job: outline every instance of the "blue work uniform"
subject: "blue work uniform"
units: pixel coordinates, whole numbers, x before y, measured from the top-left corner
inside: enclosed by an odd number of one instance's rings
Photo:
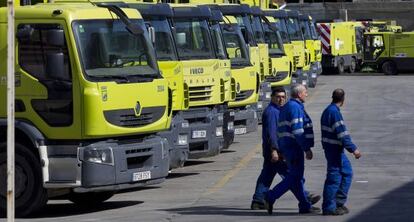
[[[352,180],[353,173],[351,164],[344,152],[345,149],[352,153],[356,150],[356,147],[352,141],[344,123],[342,115],[338,106],[332,102],[324,111],[321,117],[322,144],[327,162],[327,175],[324,186],[323,199],[322,207],[324,212],[331,212],[335,211],[337,207],[343,206],[345,204]]]
[[[295,99],[290,99],[280,111],[278,125],[278,138],[279,149],[282,153],[286,161],[288,168],[288,173],[285,178],[271,190],[267,194],[268,201],[272,204],[290,189],[299,202],[299,212],[306,212],[311,208],[311,204],[308,199],[304,187],[304,152],[309,151],[313,142],[313,132],[312,123],[310,118],[305,111],[303,103]]]
[[[277,125],[280,111],[280,107],[275,104],[270,103],[264,111],[262,115],[262,153],[264,158],[263,167],[259,176],[257,180],[256,185],[255,192],[253,196],[253,201],[259,203],[263,203],[264,195],[269,189],[271,185],[276,174],[282,175],[282,178],[287,175],[287,164],[283,161],[271,162],[271,154],[272,150],[278,150]]]

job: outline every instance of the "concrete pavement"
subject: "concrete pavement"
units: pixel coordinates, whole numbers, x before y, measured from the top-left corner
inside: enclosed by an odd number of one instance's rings
[[[264,211],[253,211],[249,209],[251,199],[262,162],[260,140],[260,132],[239,136],[229,150],[218,156],[189,162],[186,167],[173,171],[167,181],[157,186],[118,194],[100,206],[93,208],[79,207],[66,200],[51,200],[43,212],[26,219],[18,219],[17,221],[159,221],[175,221],[179,222],[192,221],[290,221],[351,221],[414,221],[411,207],[414,203],[414,150],[413,146],[414,136],[414,76],[407,75],[393,76],[371,75],[364,74],[348,76],[321,76],[316,89],[312,89],[306,108],[313,120],[315,129],[315,138],[314,159],[306,162],[306,188],[314,193],[322,193],[326,165],[320,142],[320,114],[329,102],[332,90],[339,87],[346,90],[346,104],[342,111],[349,130],[354,141],[364,154],[360,160],[355,160],[349,154],[354,170],[354,178],[348,204],[351,214],[337,217],[316,215],[297,215],[297,203],[291,192],[285,195],[275,204],[274,215],[270,216]],[[281,180],[277,176],[275,183]]]

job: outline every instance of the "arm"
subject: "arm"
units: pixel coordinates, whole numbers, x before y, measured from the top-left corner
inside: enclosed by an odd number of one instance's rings
[[[278,113],[274,111],[271,114],[269,117],[269,121],[266,123],[268,127],[267,126],[268,132],[268,136],[271,147],[271,151],[275,151],[274,150],[278,151],[279,149],[278,145],[277,128],[278,117]]]
[[[310,148],[307,144],[305,133],[303,120],[305,116],[302,110],[298,108],[296,108],[292,110],[291,126],[292,132],[294,136],[296,141],[300,146],[302,149],[302,150],[306,152],[310,150]]]
[[[353,153],[354,153],[357,148],[355,144],[352,141],[351,137],[348,132],[344,122],[343,119],[342,115],[338,112],[335,112],[333,116],[334,120],[333,122],[332,129],[334,129],[338,139],[339,140],[342,142],[342,145],[348,152]]]

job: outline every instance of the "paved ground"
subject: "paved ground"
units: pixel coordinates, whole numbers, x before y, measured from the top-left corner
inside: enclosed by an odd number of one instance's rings
[[[394,76],[372,75],[365,74],[348,76],[322,76],[316,89],[312,90],[306,108],[314,121],[316,137],[313,160],[306,163],[306,184],[308,189],[321,194],[325,175],[325,163],[320,142],[320,127],[319,120],[322,110],[330,101],[331,90],[338,87],[344,88],[347,93],[343,114],[354,141],[361,149],[363,156],[360,160],[351,160],[355,173],[348,205],[351,210],[349,215],[337,217],[326,217],[319,215],[302,216],[297,214],[297,204],[292,194],[288,193],[277,202],[274,216],[269,216],[263,211],[251,211],[249,207],[254,187],[262,162],[259,132],[238,137],[229,150],[216,157],[189,162],[186,167],[174,171],[166,182],[156,187],[116,195],[98,208],[80,208],[67,201],[50,201],[46,209],[34,217],[17,221],[156,221],[172,221],[176,222],[195,221],[313,221],[317,222],[330,221],[405,221],[414,221],[414,217],[411,213],[414,202],[414,150],[412,145],[414,140],[414,76],[406,75]]]

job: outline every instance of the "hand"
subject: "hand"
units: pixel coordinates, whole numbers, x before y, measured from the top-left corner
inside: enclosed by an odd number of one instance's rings
[[[359,159],[361,156],[362,155],[359,150],[355,150],[353,153],[353,154],[355,158],[355,159]]]
[[[272,150],[271,157],[271,162],[275,163],[276,162],[279,160],[279,156],[277,151],[276,150]]]
[[[312,160],[313,156],[313,154],[311,150],[307,151],[306,151],[305,155],[306,153],[306,159],[308,160]]]

